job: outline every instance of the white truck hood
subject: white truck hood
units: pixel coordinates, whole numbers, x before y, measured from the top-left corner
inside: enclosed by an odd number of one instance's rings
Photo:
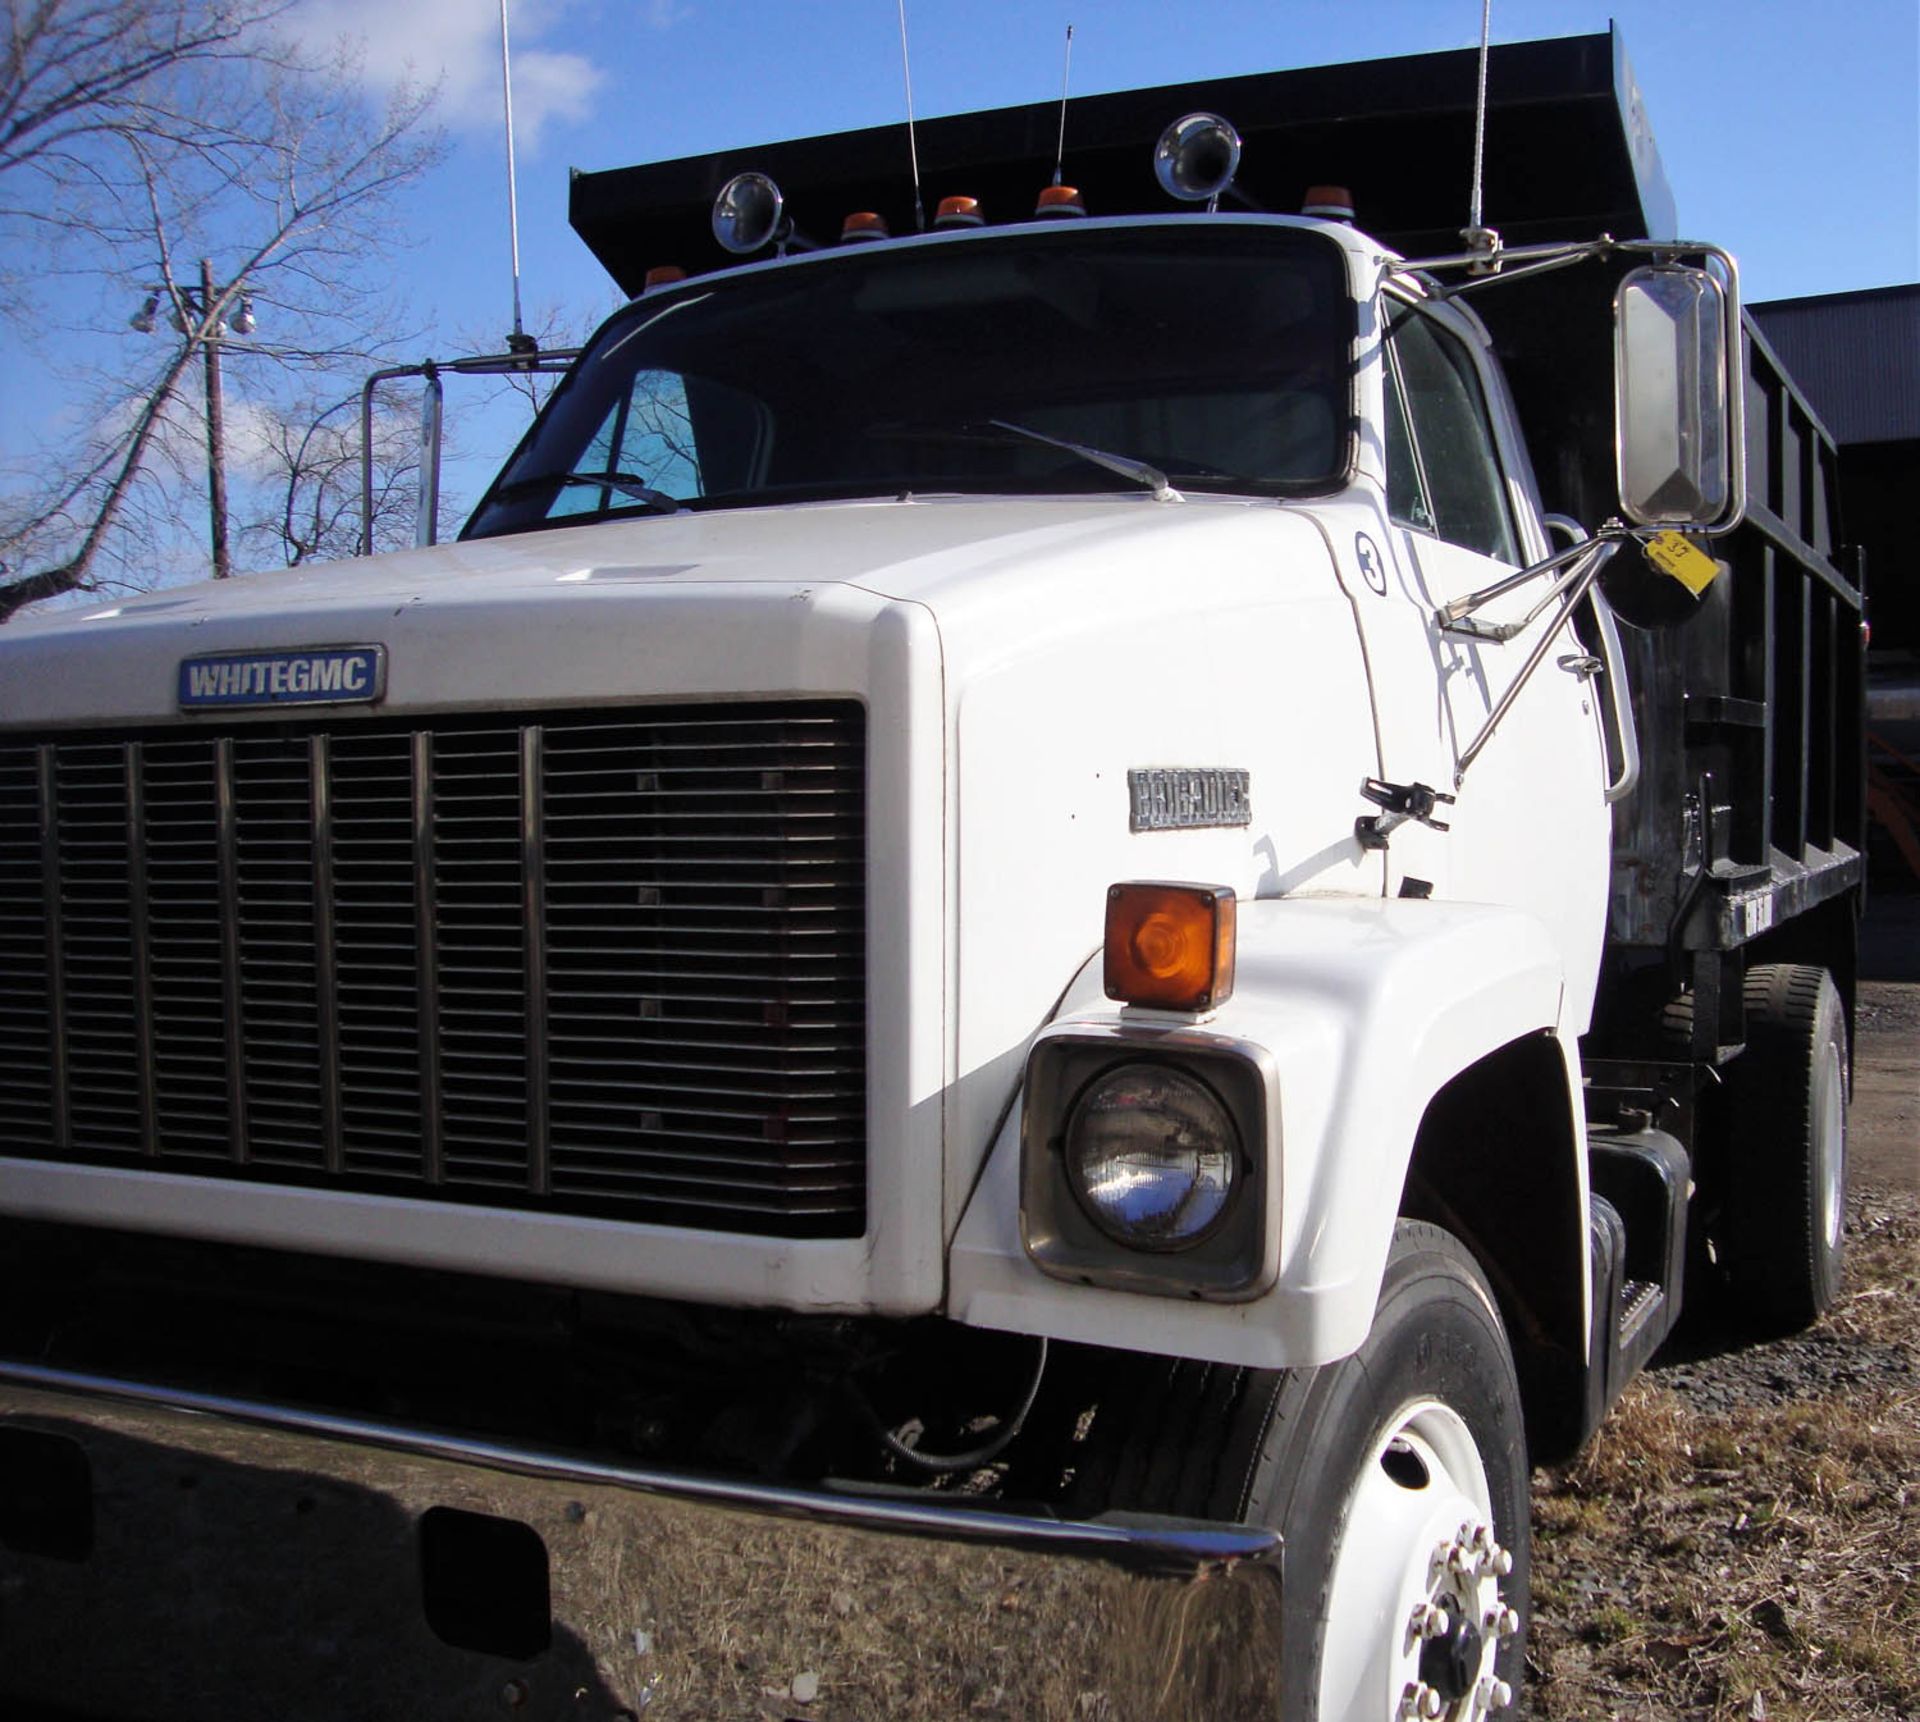
[[[641,519],[467,542],[157,592],[84,609],[31,613],[0,630],[0,727],[103,726],[176,718],[178,664],[186,657],[314,645],[383,644],[389,653],[386,711],[500,709],[615,699],[697,697],[736,691],[853,691],[833,665],[883,610],[902,604],[927,608],[939,623],[950,691],[964,681],[968,658],[994,658],[1096,604],[1106,615],[1138,604],[1146,617],[1195,599],[1194,580],[1207,582],[1209,603],[1273,602],[1302,579],[1323,592],[1329,571],[1317,534],[1305,519],[1271,504],[1196,498],[1178,505],[1124,493],[1074,500],[958,498],[842,502]]]

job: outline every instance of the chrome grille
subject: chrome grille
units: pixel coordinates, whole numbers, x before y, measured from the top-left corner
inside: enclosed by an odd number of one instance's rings
[[[289,724],[0,741],[0,1153],[469,1200],[795,1237],[859,1235],[865,1195],[865,713],[850,702],[815,702],[556,715],[532,722]]]

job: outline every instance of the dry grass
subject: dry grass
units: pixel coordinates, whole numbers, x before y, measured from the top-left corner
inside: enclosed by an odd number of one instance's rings
[[[1790,1342],[1760,1371],[1729,1357],[1730,1390],[1678,1394],[1654,1373],[1632,1387],[1588,1451],[1569,1467],[1540,1473],[1535,1484],[1533,1715],[1543,1719],[1765,1718],[1777,1722],[1920,1717],[1920,1358],[1920,1205],[1894,1196],[1858,1212],[1850,1236],[1849,1292],[1821,1330],[1820,1348]]]

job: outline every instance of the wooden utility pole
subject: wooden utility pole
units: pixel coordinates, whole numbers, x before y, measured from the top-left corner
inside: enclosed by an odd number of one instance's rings
[[[225,327],[215,315],[216,300],[210,260],[201,259],[200,306],[205,369],[205,390],[212,568],[213,578],[228,578],[232,573],[228,541],[228,518],[224,458],[223,402],[220,363],[220,339]]]

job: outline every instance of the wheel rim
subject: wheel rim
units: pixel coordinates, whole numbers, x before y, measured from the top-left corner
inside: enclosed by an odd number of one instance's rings
[[[1421,1400],[1403,1407],[1388,1422],[1352,1478],[1333,1550],[1318,1704],[1319,1722],[1380,1722],[1381,1717],[1467,1722],[1510,1704],[1512,1693],[1493,1673],[1500,1642],[1518,1629],[1518,1616],[1501,1598],[1500,1582],[1513,1563],[1495,1539],[1490,1484],[1475,1438],[1459,1414],[1439,1401]]]
[[[1819,1233],[1830,1254],[1839,1250],[1844,1220],[1845,1156],[1845,1113],[1844,1080],[1838,1047],[1829,1042],[1823,1049],[1816,1087],[1815,1152]]]

